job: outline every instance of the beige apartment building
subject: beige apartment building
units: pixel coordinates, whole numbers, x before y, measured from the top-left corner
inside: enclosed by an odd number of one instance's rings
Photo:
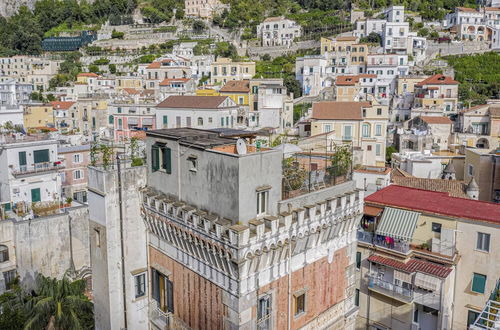
[[[223,9],[229,7],[218,0],[184,0],[185,8],[185,15],[189,17],[196,17],[203,18],[212,19],[214,15],[221,12]]]
[[[427,329],[468,329],[483,309],[497,283],[500,272],[499,260],[500,252],[493,247],[500,234],[500,205],[468,199],[452,197],[448,192],[431,191],[395,185],[391,185],[365,198],[364,216],[358,231],[357,274],[359,286],[357,293],[359,308],[357,329]]]
[[[435,110],[446,115],[455,113],[457,112],[458,94],[458,88],[459,82],[450,77],[440,74],[436,74],[421,81],[414,85],[415,87],[415,99],[414,108],[421,108]]]
[[[235,62],[228,58],[219,58],[211,64],[211,71],[210,84],[224,84],[228,81],[233,80],[245,80],[253,78],[255,75],[255,62],[247,61],[249,62]]]
[[[332,73],[349,74],[365,73],[365,69],[367,61],[368,49],[368,44],[360,44],[358,38],[353,36],[342,36],[344,37],[328,38],[321,38],[321,53],[327,60],[332,68]]]
[[[388,113],[388,107],[372,102],[349,102],[321,101],[313,104],[311,120],[311,136],[324,135],[331,148],[334,144],[347,143],[352,143],[355,153],[361,153],[361,164],[369,166],[385,166],[386,144],[386,137]]]

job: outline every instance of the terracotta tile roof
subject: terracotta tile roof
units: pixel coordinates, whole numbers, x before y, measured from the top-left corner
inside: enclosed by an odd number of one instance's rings
[[[335,82],[335,85],[340,86],[353,86],[359,82],[360,77],[358,76],[338,76]]]
[[[415,86],[420,87],[424,86],[425,85],[457,85],[460,83],[448,76],[444,76],[443,74],[436,74],[432,76],[431,76],[416,84]]]
[[[452,197],[445,193],[418,189],[394,185],[390,185],[366,197],[364,201],[368,204],[378,206],[378,205],[391,206],[410,210],[414,210],[457,218],[485,221],[500,224],[500,205],[488,202]]]
[[[216,109],[229,97],[225,96],[182,96],[174,95],[169,97],[157,105],[158,108],[183,108],[206,109]]]
[[[460,112],[462,113],[466,113],[476,110],[486,107],[490,107],[489,106],[488,104],[481,104],[483,105],[478,105],[464,110]]]
[[[457,10],[465,12],[479,12],[475,9],[466,7],[456,7]]]
[[[220,90],[220,92],[236,92],[247,93],[250,91],[249,80],[235,80],[231,81],[228,81]]]
[[[95,73],[81,73],[76,76],[81,77],[98,77],[100,76]]]
[[[67,110],[72,106],[76,103],[75,102],[67,101],[53,101],[49,104],[55,109],[60,109]]]
[[[163,86],[168,86],[172,84],[172,83],[179,82],[185,83],[191,79],[189,78],[167,78],[169,79],[165,79],[158,85]]]
[[[365,205],[364,208],[364,213],[365,215],[374,216],[374,217],[380,215],[380,214],[383,210],[383,208],[380,208],[372,206]]]
[[[284,16],[281,16],[277,17],[270,17],[266,18],[263,22],[272,22],[284,20],[285,18]]]
[[[455,180],[435,179],[413,177],[393,176],[392,181],[396,185],[413,188],[432,191],[449,193],[450,196],[460,198],[469,198],[466,192],[467,185],[462,181]]]
[[[146,69],[156,69],[161,68],[162,63],[166,63],[173,62],[175,61],[171,59],[164,59],[160,61],[153,62],[146,67]]]
[[[452,124],[452,122],[448,117],[440,116],[420,116],[421,120],[427,123],[428,124]]]
[[[313,103],[313,109],[312,118],[315,119],[348,120],[362,120],[362,108],[371,106],[371,102],[347,102],[325,101]]]
[[[399,168],[394,168],[392,172],[391,173],[391,178],[394,178],[395,176],[408,177],[414,177],[411,174]]]
[[[500,7],[485,7],[485,9],[484,7],[485,11],[500,11]]]
[[[131,95],[135,95],[140,94],[140,91],[134,88],[123,88],[123,90],[127,93]]]
[[[369,261],[384,265],[389,267],[409,273],[419,272],[435,276],[442,278],[445,278],[451,273],[452,269],[447,267],[432,263],[428,261],[416,259],[412,259],[405,263],[389,258],[384,257],[377,255],[373,255],[368,258]]]

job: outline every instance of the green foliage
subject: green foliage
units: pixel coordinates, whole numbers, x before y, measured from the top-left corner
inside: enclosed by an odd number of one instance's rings
[[[283,173],[283,177],[285,181],[284,184],[284,189],[288,191],[293,191],[301,188],[305,182],[308,174],[307,171],[302,168],[296,163],[294,163],[294,158],[285,158],[282,162]]]
[[[88,68],[89,72],[94,73],[99,73],[100,71],[98,66],[96,65],[90,65]]]
[[[176,32],[177,28],[176,26],[164,26],[154,29],[154,32],[162,33],[175,32]]]
[[[94,61],[93,64],[96,65],[108,65],[110,62],[110,60],[106,58],[101,58],[99,59]]]
[[[238,57],[237,51],[236,47],[232,44],[228,42],[217,42],[216,44],[216,48],[214,54],[217,56],[223,57],[227,57],[233,59],[237,59]]]
[[[391,162],[391,156],[392,154],[397,152],[397,150],[395,146],[388,146],[386,149],[386,162],[389,163]]]
[[[487,98],[500,98],[500,54],[492,52],[477,55],[455,56],[449,56],[445,58],[455,71],[455,79],[460,82],[459,89],[459,99],[471,105],[485,104]]]
[[[59,69],[59,73],[49,81],[49,89],[55,89],[56,87],[67,86],[73,81],[76,80],[77,75],[82,72],[82,67],[79,61],[81,54],[78,52],[73,52],[65,54],[65,59],[60,65]]]
[[[199,34],[203,33],[203,32],[206,28],[206,26],[204,22],[200,20],[194,20],[192,26],[193,32]]]
[[[156,24],[163,22],[167,22],[171,20],[173,16],[174,9],[177,9],[176,18],[181,19],[184,15],[183,9],[184,1],[178,0],[151,0],[149,5],[145,7],[141,8],[141,12],[144,17],[148,22]]]
[[[417,33],[419,35],[417,36],[426,37],[429,35],[429,30],[426,28],[423,28],[419,29]]]
[[[294,105],[293,114],[293,119],[294,123],[298,121],[308,110],[312,105],[311,103],[305,103],[301,104],[296,104]]]
[[[334,154],[331,158],[332,164],[331,168],[329,169],[330,175],[336,176],[340,176],[345,175],[349,173],[352,162],[352,154],[350,145],[335,145],[333,150]]]
[[[373,43],[379,45],[381,45],[382,41],[381,37],[378,33],[374,32],[371,32],[368,36],[360,38],[360,43]]]
[[[148,54],[150,55],[144,55],[139,58],[138,61],[139,64],[145,64],[153,62],[156,58],[157,56],[153,54]]]
[[[120,32],[115,30],[113,30],[111,36],[112,39],[123,39],[124,37],[124,32]]]
[[[108,69],[109,67],[109,72],[112,74],[116,74],[117,72],[116,64],[109,64]]]
[[[84,280],[71,281],[66,277],[59,280],[38,275],[35,289],[31,292],[27,292],[15,285],[13,291],[5,293],[0,296],[0,329],[26,329],[24,330],[53,328],[58,329],[87,329],[89,330],[94,328],[93,312],[93,303],[84,295],[86,284]]]

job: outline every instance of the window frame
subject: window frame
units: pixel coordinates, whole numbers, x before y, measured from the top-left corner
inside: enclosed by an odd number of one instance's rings
[[[73,178],[73,180],[79,180],[84,179],[84,175],[82,170],[78,169],[72,172]],[[79,177],[76,176],[77,172]]]
[[[257,210],[257,216],[261,216],[266,215],[269,203],[269,190],[264,190],[260,191],[257,191],[257,207],[256,212]],[[263,204],[261,203],[264,202]]]
[[[471,289],[470,288],[471,292],[473,292],[479,294],[484,294],[486,290],[486,288],[487,276],[483,274],[477,273],[474,272],[472,276]],[[481,278],[479,277],[484,277],[484,283],[482,289],[482,291],[483,292],[474,290],[474,284],[476,277]]]
[[[146,296],[147,291],[146,280],[146,272],[142,272],[142,273],[134,275],[134,291],[135,299],[140,298]]]
[[[0,244],[0,263],[6,262],[9,261],[9,248],[7,246],[2,244],[1,246]]]
[[[476,246],[476,250],[483,252],[490,252],[491,234],[487,233],[479,232],[477,232]],[[484,248],[486,244],[484,243],[487,241],[487,245],[486,248]],[[487,238],[487,240],[484,239],[485,238]]]
[[[301,291],[301,292],[294,294],[294,317],[299,317],[305,314],[306,312],[306,293],[305,291]],[[299,300],[301,300],[301,301],[299,305]],[[301,306],[300,310],[299,306]]]

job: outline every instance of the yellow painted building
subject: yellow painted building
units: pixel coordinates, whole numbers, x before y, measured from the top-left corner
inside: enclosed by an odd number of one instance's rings
[[[230,97],[236,104],[248,106],[250,97],[250,80],[233,80],[227,82],[220,90],[220,95]]]
[[[76,83],[79,84],[87,84],[93,79],[97,79],[99,76],[97,74],[93,73],[81,73],[77,75],[77,79]]]
[[[209,88],[205,88],[201,89],[197,89],[195,92],[197,96],[217,96],[221,95],[217,90]]]
[[[402,77],[398,76],[397,81],[397,93],[398,95],[402,95],[404,93],[414,93],[415,91],[415,85],[420,82],[427,78],[426,76],[406,76]]]
[[[116,89],[133,88],[141,89],[143,86],[143,82],[141,78],[135,77],[117,77],[116,80]]]
[[[51,105],[40,104],[36,105],[27,106],[24,111],[24,127],[27,129],[33,128],[46,127],[49,125],[54,125],[54,119],[53,108]]]
[[[247,80],[253,78],[255,74],[256,70],[255,66],[255,62],[249,61],[234,62],[228,58],[219,58],[211,64],[211,71],[210,84],[224,84],[229,81],[234,80]]]
[[[336,68],[336,73],[345,73],[341,70],[347,66],[360,67],[364,67],[366,64],[368,52],[368,45],[364,44],[358,43],[358,38],[353,36],[343,36],[345,37],[329,38],[321,38],[321,55],[324,55]],[[351,73],[362,73],[362,71],[357,70]]]

